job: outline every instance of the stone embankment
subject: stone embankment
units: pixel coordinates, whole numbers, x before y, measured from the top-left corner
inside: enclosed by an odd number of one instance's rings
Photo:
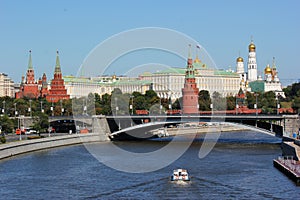
[[[56,136],[44,138],[29,140],[18,141],[9,143],[3,144],[0,145],[0,159],[7,158],[16,155],[30,152],[40,150],[57,147],[70,145],[79,144],[87,142],[93,142],[102,141],[100,135],[95,133],[89,133],[87,134],[76,134],[60,136]]]

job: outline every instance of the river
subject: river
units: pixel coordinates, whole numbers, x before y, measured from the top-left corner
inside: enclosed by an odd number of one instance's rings
[[[22,155],[0,161],[0,199],[298,199],[300,195],[300,188],[273,166],[272,160],[282,153],[277,139],[269,136],[248,131],[243,132],[236,132],[222,133],[216,145],[210,153],[201,160],[198,156],[199,150],[203,142],[203,135],[199,135],[185,153],[179,159],[167,166],[154,172],[144,173],[126,173],[115,170],[106,166],[93,157],[87,150],[84,145],[78,145],[40,151]],[[119,147],[137,152],[160,148],[167,144],[169,139],[146,141],[115,142]],[[169,180],[172,170],[178,167],[187,168],[191,177],[191,182],[183,184],[174,183]],[[95,143],[91,145],[101,145],[101,143]]]

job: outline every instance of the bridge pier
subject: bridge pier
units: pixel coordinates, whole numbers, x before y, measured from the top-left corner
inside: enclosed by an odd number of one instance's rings
[[[99,135],[100,141],[107,141],[111,139],[109,139],[110,131],[107,121],[106,117],[103,115],[100,116],[92,116],[92,132],[94,133],[98,133]]]
[[[283,125],[283,130],[284,134],[288,135],[286,136],[290,136],[294,133],[298,133],[300,126],[300,122],[299,115],[283,115],[283,119],[281,123],[282,127]]]

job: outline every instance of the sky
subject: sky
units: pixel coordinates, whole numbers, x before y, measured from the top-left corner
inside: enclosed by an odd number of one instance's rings
[[[183,1],[169,0],[153,0],[149,1],[133,0],[112,0],[106,1],[90,0],[0,0],[0,73],[5,73],[16,82],[21,82],[21,76],[26,74],[28,62],[29,50],[32,50],[32,61],[37,79],[45,72],[50,80],[53,76],[55,64],[56,51],[59,50],[60,59],[63,75],[76,75],[80,67],[89,54],[97,45],[118,33],[133,29],[147,27],[157,27],[174,30],[184,34],[196,40],[209,54],[218,68],[226,69],[230,66],[235,70],[236,58],[240,55],[247,62],[248,48],[252,38],[256,47],[258,71],[262,72],[268,63],[272,64],[272,58],[275,57],[279,77],[284,85],[296,82],[300,79],[300,73],[298,60],[300,40],[300,1],[296,0],[253,0],[249,1],[235,0],[187,0]],[[135,64],[142,65],[146,58],[146,62],[165,63],[174,66],[185,67],[186,61],[165,56],[157,57],[153,60],[147,57],[152,57],[151,53],[144,56],[141,52],[135,55],[130,55],[122,62],[115,62],[116,68],[114,72],[119,76],[124,68],[131,66],[130,58],[136,60]]]

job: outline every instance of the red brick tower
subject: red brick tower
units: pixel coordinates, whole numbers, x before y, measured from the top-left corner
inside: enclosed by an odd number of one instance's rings
[[[56,63],[54,77],[51,82],[51,90],[50,88],[49,93],[46,97],[47,101],[52,102],[57,102],[62,99],[70,99],[70,97],[67,93],[67,91],[65,88],[64,81],[62,78],[62,74],[60,64],[58,51],[57,50]]]
[[[197,87],[195,79],[194,67],[193,66],[193,61],[191,57],[191,53],[189,51],[189,56],[187,62],[187,66],[186,70],[184,87],[182,90],[182,100],[183,98],[182,113],[185,114],[197,114],[198,112],[198,96],[199,90]]]
[[[48,86],[46,74],[44,73],[42,77],[41,83],[40,96],[44,98],[45,97],[48,95]]]
[[[34,77],[34,71],[32,63],[31,53],[31,49],[29,52],[29,58],[28,67],[26,75],[26,80],[24,81],[22,76],[22,82],[20,87],[20,91],[16,93],[16,98],[21,98],[25,97],[32,98],[38,98],[39,96],[38,85]]]

